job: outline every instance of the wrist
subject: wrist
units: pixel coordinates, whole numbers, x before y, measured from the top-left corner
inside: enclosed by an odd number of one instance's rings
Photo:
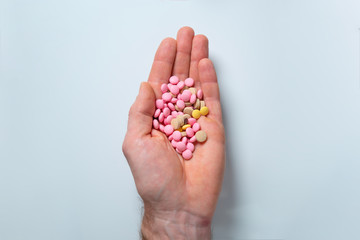
[[[161,239],[159,240],[172,239],[199,239],[204,240],[211,239],[211,218],[203,217],[184,211],[176,211],[156,212],[152,211],[145,209],[141,227],[141,232],[144,240]]]

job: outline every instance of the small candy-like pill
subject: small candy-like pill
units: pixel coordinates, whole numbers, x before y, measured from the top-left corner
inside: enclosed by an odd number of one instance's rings
[[[196,141],[196,137],[194,136],[190,138],[189,142],[191,143],[195,143]]]
[[[173,102],[172,104],[171,102],[167,104],[167,106],[171,111],[175,111],[175,105],[174,107]]]
[[[186,102],[185,105],[185,107],[189,107],[193,105],[192,103],[188,102]]]
[[[183,111],[185,114],[189,114],[191,116],[193,109],[192,107],[185,107]]]
[[[200,109],[205,106],[205,101],[200,101]]]
[[[170,89],[170,92],[175,95],[177,95],[179,92],[179,87],[176,85],[172,85]]]
[[[186,119],[188,119],[192,117],[188,114],[183,114],[183,118]]]
[[[184,115],[184,113],[182,112],[178,112],[178,115]]]
[[[192,127],[194,124],[195,122],[196,124],[196,119],[194,118],[189,118],[188,121],[188,125],[189,123]]]
[[[168,138],[169,141],[172,141],[173,139],[173,135],[171,134]]]
[[[200,130],[200,124],[196,122],[196,123],[193,124],[192,128],[194,132],[196,132]]]
[[[182,140],[181,141],[186,145],[188,140],[186,136],[183,136]],[[185,134],[186,134],[186,133],[185,132]]]
[[[176,102],[176,106],[181,110],[183,110],[185,106],[185,104],[183,100],[179,100]]]
[[[156,109],[155,114],[154,112],[154,116],[155,118],[159,117],[159,116],[161,112],[161,110],[160,109]]]
[[[200,101],[201,100],[197,99],[194,105],[195,110],[196,109],[200,109]]]
[[[172,135],[174,140],[179,141],[180,141],[181,137],[182,137],[181,132],[176,130],[177,131],[174,131]]]
[[[192,94],[196,94],[197,90],[196,92],[196,88],[192,87],[188,89],[191,93]]]
[[[164,127],[164,131],[167,136],[168,136],[173,133],[174,129],[172,126],[173,125],[167,125]]]
[[[205,131],[199,130],[201,131],[196,132],[195,136],[197,141],[200,142],[205,142],[207,138],[207,133],[206,135]]]
[[[164,84],[161,85],[161,90],[163,93],[167,92],[168,88],[168,85],[164,83]]]
[[[192,158],[192,152],[188,149],[186,149],[186,150],[182,152],[182,157],[186,160],[188,160]]]
[[[193,129],[190,127],[186,129],[186,133],[187,137],[191,138],[192,137],[193,137],[195,133]]]
[[[175,149],[177,145],[177,141],[173,139],[171,142],[172,145]]]
[[[164,114],[162,113],[161,112],[158,119],[160,123],[161,121],[161,124],[164,120]]]
[[[201,89],[200,88],[197,92],[197,97],[198,99],[202,99],[203,97],[203,93]]]
[[[172,84],[178,84],[179,80],[180,79],[176,76],[172,76],[171,78],[170,76],[169,82]]]
[[[200,111],[201,115],[205,116],[206,115],[210,112],[209,111],[207,107],[205,106],[201,108]]]
[[[190,103],[193,104],[195,103],[197,98],[195,94],[192,94],[190,98]]]
[[[174,130],[175,129],[179,129],[181,127],[180,122],[178,119],[179,118],[175,118],[171,120],[171,124]]]
[[[194,152],[195,148],[194,144],[190,142],[188,143],[187,143],[186,147],[188,147],[186,148],[192,152]]]
[[[177,117],[178,113],[177,111],[172,111],[171,115],[174,117]]]
[[[181,134],[182,139],[184,136],[185,138],[187,134],[186,133],[186,132],[182,131]]]
[[[157,99],[156,102],[156,107],[159,109],[163,109],[164,107],[164,101],[161,99]]]
[[[184,90],[181,95],[181,99],[186,102],[188,102],[189,101],[191,96],[191,92],[188,90]]]
[[[176,149],[180,151],[181,152],[183,152],[186,148],[186,144],[185,144],[181,141],[179,142],[177,142],[176,147]]]
[[[165,102],[167,102],[171,101],[172,97],[171,93],[167,92],[165,93],[163,93],[162,98]]]
[[[171,99],[171,103],[174,104],[176,103],[178,99],[174,97]]]
[[[164,127],[166,127],[162,124],[160,124],[160,128],[159,126],[160,131],[164,132]]]
[[[179,114],[176,118],[179,123],[179,124],[181,128],[184,124],[184,120],[183,115],[181,115]]]
[[[154,119],[153,122],[153,126],[155,129],[159,129],[159,123],[157,119]]]
[[[187,125],[183,125],[182,128],[184,130],[185,130],[190,127],[192,126],[189,124],[185,124]]]
[[[199,119],[201,115],[199,110],[195,109],[192,113],[192,117],[196,119]]]
[[[164,119],[164,124],[167,124],[165,125],[171,124],[171,122],[174,117],[171,115],[168,116],[168,117]]]
[[[166,106],[163,110],[164,117],[168,117],[170,114],[171,113],[169,108],[167,107]]]
[[[184,88],[185,85],[184,81],[179,81],[177,85],[179,88],[180,89]]]
[[[194,79],[190,78],[186,78],[188,79],[185,79],[185,85],[189,87],[192,87],[194,84]]]

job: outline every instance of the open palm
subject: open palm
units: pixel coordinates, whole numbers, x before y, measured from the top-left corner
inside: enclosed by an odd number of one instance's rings
[[[145,212],[160,219],[175,221],[186,221],[191,224],[209,224],[214,213],[218,196],[220,192],[225,164],[225,139],[222,121],[220,99],[216,74],[212,63],[208,58],[208,39],[203,35],[194,35],[194,31],[188,27],[183,27],[178,31],[177,39],[167,38],[162,41],[156,53],[148,81],[141,84],[139,95],[130,110],[129,115],[128,129],[123,146],[124,153],[128,161],[135,180],[137,189],[144,202]],[[205,102],[209,109],[208,117],[201,117],[198,121],[208,136],[208,140],[204,143],[196,143],[193,158],[185,160],[175,151],[165,134],[152,128],[152,119],[155,109],[155,100],[162,97],[160,87],[162,83],[166,83],[172,74],[183,80],[191,76],[195,81],[195,87],[203,90]]]

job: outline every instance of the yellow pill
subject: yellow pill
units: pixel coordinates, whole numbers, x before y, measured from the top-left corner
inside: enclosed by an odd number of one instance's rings
[[[181,129],[185,130],[190,127],[192,126],[189,124],[187,124],[181,127],[183,128]]]
[[[195,109],[192,113],[193,118],[198,119],[200,118],[201,114],[199,110]]]
[[[200,114],[205,116],[206,115],[210,112],[209,111],[208,107],[205,106],[200,109]]]
[[[176,130],[182,132],[183,130],[181,126],[179,129]]]

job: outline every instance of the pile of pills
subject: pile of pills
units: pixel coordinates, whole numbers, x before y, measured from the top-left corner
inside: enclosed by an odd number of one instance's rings
[[[207,138],[206,133],[201,129],[200,124],[196,121],[202,116],[206,116],[209,111],[203,100],[203,93],[201,89],[196,89],[194,86],[194,79],[190,78],[185,79],[185,81],[180,81],[176,75],[169,78],[169,84],[161,84],[162,98],[156,100],[156,108],[153,121],[153,128],[165,133],[175,150],[186,160],[191,159],[195,149],[194,142],[205,142]]]

